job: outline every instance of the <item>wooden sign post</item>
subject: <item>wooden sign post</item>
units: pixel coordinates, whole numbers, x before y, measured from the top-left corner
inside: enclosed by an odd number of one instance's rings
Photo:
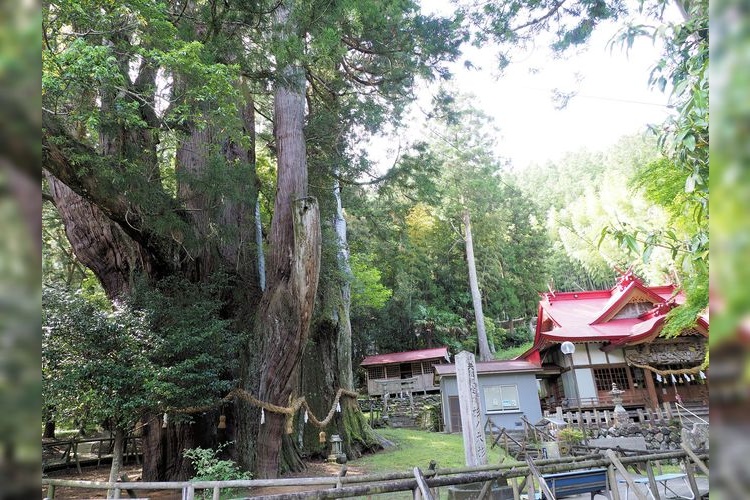
[[[455,356],[458,391],[466,465],[475,466],[487,464],[487,454],[486,441],[482,418],[478,380],[477,376],[475,356],[467,351],[463,351]]]

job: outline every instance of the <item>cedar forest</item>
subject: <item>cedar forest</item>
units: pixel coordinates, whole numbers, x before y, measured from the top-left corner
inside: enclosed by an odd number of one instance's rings
[[[270,477],[302,467],[301,456],[324,452],[317,431],[298,426],[288,435],[285,414],[262,410],[250,398],[224,398],[237,388],[265,403],[285,407],[302,394],[313,414],[325,416],[338,390],[353,391],[362,385],[358,363],[366,354],[447,345],[453,350],[481,351],[482,334],[493,356],[504,356],[531,341],[530,328],[540,291],[609,288],[618,272],[630,267],[650,282],[676,281],[686,293],[688,304],[672,313],[666,335],[691,322],[708,304],[708,79],[707,0],[677,0],[681,20],[664,20],[665,1],[565,0],[456,1],[450,15],[425,15],[413,0],[168,0],[48,0],[43,6],[43,380],[44,418],[50,433],[56,423],[107,425],[121,446],[123,435],[138,425],[144,441],[143,480],[186,479],[193,473],[185,449],[216,446],[218,415],[225,415],[232,445],[226,452],[254,477]],[[461,61],[463,47],[493,44],[500,69],[513,61],[513,49],[545,36],[556,53],[584,45],[601,21],[621,23],[616,51],[643,37],[659,37],[666,47],[646,83],[671,94],[672,115],[649,135],[627,137],[605,152],[575,152],[553,163],[515,170],[492,151],[496,124],[471,105],[471,97],[451,87],[449,63]],[[378,175],[363,143],[381,130],[401,127],[419,82],[431,82],[435,93],[428,119],[432,139],[407,145],[389,171]],[[340,397],[341,408],[328,425],[329,432],[341,434],[349,457],[379,448],[379,442],[352,397]],[[468,266],[474,266],[482,298],[472,296]],[[636,11],[647,24],[628,22]]]

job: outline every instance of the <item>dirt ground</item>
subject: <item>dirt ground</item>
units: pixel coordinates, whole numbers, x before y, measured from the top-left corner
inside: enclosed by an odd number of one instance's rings
[[[49,472],[45,477],[51,478],[84,481],[96,481],[107,482],[109,475],[109,467],[103,465],[98,468],[94,467],[84,467],[80,476],[74,467],[69,469]],[[305,471],[284,476],[284,478],[299,477],[322,477],[337,476],[341,469],[341,465],[321,462],[308,462]],[[65,487],[56,487],[55,492],[55,499],[80,499],[106,498],[106,490],[80,489]],[[138,498],[144,498],[164,500],[171,499],[179,500],[181,495],[180,491],[136,490],[134,492]],[[324,488],[320,487],[309,486],[305,487],[291,487],[257,488],[250,492],[249,496],[296,492]],[[127,465],[120,472],[126,474],[131,481],[141,481],[141,466]],[[347,476],[364,474],[364,471],[357,467],[347,466]],[[47,487],[42,487],[42,498],[47,498]],[[122,492],[121,498],[130,498],[126,492]]]

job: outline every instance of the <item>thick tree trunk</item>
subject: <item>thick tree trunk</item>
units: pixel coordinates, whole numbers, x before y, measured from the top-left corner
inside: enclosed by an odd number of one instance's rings
[[[349,251],[347,239],[347,227],[343,212],[339,181],[334,181],[334,195],[336,202],[336,210],[334,218],[334,226],[337,238],[337,260],[338,267],[345,277],[341,287],[339,306],[334,310],[335,314],[334,319],[337,323],[337,346],[338,376],[341,387],[348,390],[354,390],[352,363],[352,333],[350,317],[351,297],[351,283],[352,273],[349,261]]]
[[[476,270],[469,210],[465,209],[463,213],[463,220],[465,232],[465,244],[470,286],[478,336],[479,355],[480,361],[489,361],[493,359],[489,346],[485,328],[481,297]]]
[[[143,428],[143,467],[142,476],[144,481],[169,481],[190,480],[194,475],[194,469],[190,460],[183,456],[184,450],[198,447],[205,448],[214,448],[218,443],[217,426],[219,419],[219,411],[189,415],[191,421],[173,421],[176,417],[167,418],[167,427],[163,427],[163,415],[150,415]]]
[[[259,400],[280,406],[288,406],[303,350],[307,340],[319,275],[321,235],[317,203],[309,198],[294,202],[294,221],[293,226],[294,244],[289,254],[292,260],[288,279],[276,279],[270,283],[263,297],[256,325],[256,332],[263,340],[263,347],[260,359],[261,368],[260,373]],[[265,478],[277,477],[279,470],[279,462],[282,437],[285,432],[285,415],[265,411],[265,424],[261,426],[257,439],[255,468],[258,477]]]
[[[307,198],[307,174],[306,151],[304,135],[305,101],[304,95],[305,81],[303,69],[285,49],[285,45],[297,36],[294,28],[290,6],[283,2],[276,9],[274,16],[274,36],[281,47],[274,100],[274,136],[276,141],[278,169],[277,178],[277,190],[270,236],[269,270],[267,284],[256,320],[255,334],[263,341],[260,362],[259,400],[280,406],[287,406],[298,375],[299,364],[309,332],[320,269],[320,217],[317,201]],[[281,445],[285,429],[285,415],[267,411],[257,439],[255,468],[257,477],[269,478],[278,476]]]
[[[64,223],[66,234],[79,261],[92,270],[100,281],[104,290],[110,299],[115,300],[127,295],[131,291],[134,277],[141,272],[148,274],[155,273],[157,266],[144,249],[123,232],[119,225],[113,222],[96,206],[73,191],[54,176],[45,171],[45,177],[59,213]]]
[[[334,189],[334,194],[336,202],[336,211],[334,219],[334,225],[337,237],[338,250],[337,254],[338,266],[346,278],[341,286],[340,297],[334,316],[337,326],[336,351],[337,355],[339,387],[352,391],[354,390],[352,359],[352,331],[350,318],[351,296],[351,283],[352,273],[349,260],[349,253],[346,221],[344,217],[339,183],[335,180]],[[382,448],[379,441],[361,411],[357,401],[351,398],[341,398],[342,417],[339,431],[344,441],[345,451],[349,459],[357,459],[364,451],[372,451]]]

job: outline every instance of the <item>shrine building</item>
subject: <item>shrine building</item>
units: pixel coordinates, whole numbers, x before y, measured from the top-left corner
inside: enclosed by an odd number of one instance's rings
[[[399,394],[405,391],[418,392],[438,392],[439,386],[434,382],[433,371],[433,366],[451,361],[447,346],[428,349],[375,355],[364,358],[359,365],[367,371],[367,391],[370,396],[381,396],[385,394]]]
[[[694,325],[673,338],[660,337],[667,312],[684,302],[684,295],[677,293],[675,285],[649,287],[629,271],[621,276],[611,290],[571,292],[551,292],[543,294],[539,307],[533,346],[517,359],[533,362],[542,368],[537,375],[543,408],[552,411],[558,406],[572,410],[579,406],[585,409],[613,407],[610,392],[614,382],[623,392],[623,406],[630,408],[654,408],[668,402],[708,404],[708,376],[702,365],[706,357],[709,327],[708,316],[698,317]],[[561,349],[563,342],[571,342],[565,346],[573,353],[564,354]]]

